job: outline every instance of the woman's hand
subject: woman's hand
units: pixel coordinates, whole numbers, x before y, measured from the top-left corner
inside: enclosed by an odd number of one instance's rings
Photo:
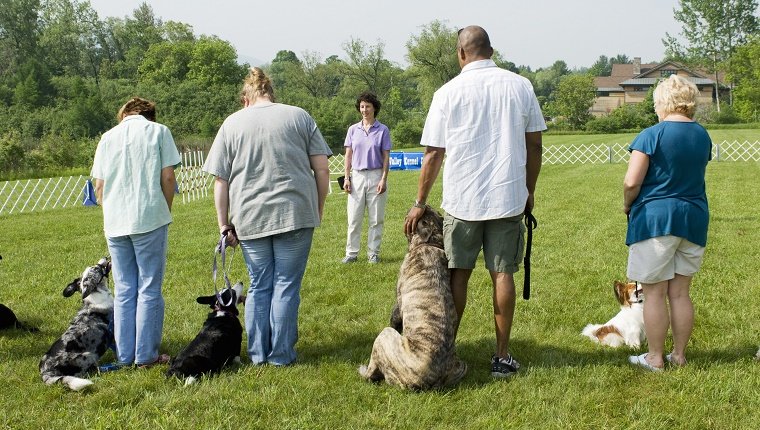
[[[378,184],[376,190],[378,195],[379,194],[383,194],[387,189],[387,181],[385,178],[381,178],[381,179]]]
[[[344,184],[343,188],[346,192],[350,194],[351,192],[351,184],[350,177],[347,175],[346,175],[344,180]]]

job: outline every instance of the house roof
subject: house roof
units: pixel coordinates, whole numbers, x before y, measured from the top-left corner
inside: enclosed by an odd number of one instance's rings
[[[624,91],[622,85],[631,86],[651,86],[656,84],[660,78],[658,71],[673,69],[680,71],[684,71],[692,76],[685,77],[698,85],[714,85],[715,80],[710,78],[710,74],[700,70],[696,71],[688,68],[682,64],[672,61],[667,61],[660,63],[645,63],[640,65],[639,74],[634,74],[634,64],[613,64],[612,69],[611,76],[593,78],[597,91],[609,92]],[[652,76],[653,73],[657,73],[657,76]],[[718,78],[722,81],[722,75]]]
[[[634,64],[613,64],[610,78],[611,77],[618,77],[629,78],[635,76],[634,71]],[[640,65],[640,73],[645,73],[654,68],[661,63],[645,63]]]
[[[636,85],[650,86],[655,85],[661,78],[632,78],[634,79],[629,79],[620,83],[621,86],[638,86]],[[714,81],[710,79],[697,77],[692,77],[686,76],[685,79],[691,81],[697,85],[714,85]]]

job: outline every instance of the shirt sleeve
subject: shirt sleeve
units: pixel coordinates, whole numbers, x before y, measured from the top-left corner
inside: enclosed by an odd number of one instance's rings
[[[541,109],[538,101],[532,86],[528,82],[528,91],[529,95],[528,100],[529,105],[528,108],[528,115],[526,127],[526,132],[534,132],[543,131],[547,129]]]
[[[634,139],[631,143],[628,149],[629,152],[636,150],[650,156],[654,154],[656,147],[656,143],[655,134],[651,132],[651,129],[646,129],[639,133]]]
[[[104,135],[99,142],[96,149],[94,157],[93,164],[90,174],[92,178],[100,179],[104,179],[105,176],[103,170],[104,170],[103,161],[103,153],[105,152],[104,145],[105,145],[104,141],[105,135]]]
[[[161,156],[162,168],[171,167],[178,168],[181,164],[181,157],[176,147],[176,145],[172,135],[168,127],[162,127],[161,152]]]
[[[346,137],[344,141],[344,147],[352,147],[351,132],[352,132],[353,124],[351,127],[350,125],[347,131]]]
[[[383,133],[381,139],[381,146],[382,150],[387,151],[391,150],[392,146],[390,132],[389,128],[387,126],[383,125]]]
[[[309,140],[307,143],[307,151],[309,156],[318,155],[324,155],[331,156],[332,152],[326,142],[314,120],[310,115],[308,118],[308,127],[310,127]]]
[[[207,173],[220,178],[228,182],[231,174],[231,163],[232,161],[227,150],[225,132],[225,124],[222,124],[213,142],[203,166],[202,170]]]
[[[436,92],[433,97],[423,130],[420,144],[423,146],[427,146],[445,148],[445,130],[446,116],[443,109],[442,97],[440,92]]]

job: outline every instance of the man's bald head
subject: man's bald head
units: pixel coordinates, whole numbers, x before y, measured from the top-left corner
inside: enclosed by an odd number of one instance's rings
[[[462,50],[465,56],[466,62],[483,59],[489,59],[493,54],[493,49],[491,46],[490,39],[487,33],[482,27],[473,25],[464,28],[459,31],[458,38],[458,49]]]

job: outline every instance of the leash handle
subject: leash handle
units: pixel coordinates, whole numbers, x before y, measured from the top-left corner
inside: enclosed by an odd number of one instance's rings
[[[232,288],[231,283],[228,277],[228,266],[226,263],[226,234],[222,234],[215,248],[212,269],[212,275],[215,293],[218,297],[219,293],[217,286],[217,254],[220,254],[221,258],[222,272],[226,288]],[[233,254],[230,258],[230,266],[234,253],[234,249]]]
[[[530,297],[530,259],[532,248],[532,243],[533,229],[537,227],[537,221],[531,212],[525,212],[524,221],[527,228],[527,241],[526,250],[524,258],[524,267],[525,273],[524,278],[523,299],[527,301]]]

